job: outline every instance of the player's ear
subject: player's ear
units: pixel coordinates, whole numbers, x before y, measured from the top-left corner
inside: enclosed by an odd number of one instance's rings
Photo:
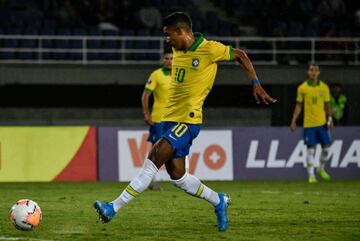
[[[185,32],[184,29],[181,28],[181,27],[177,27],[176,26],[175,31],[177,35],[181,35]]]

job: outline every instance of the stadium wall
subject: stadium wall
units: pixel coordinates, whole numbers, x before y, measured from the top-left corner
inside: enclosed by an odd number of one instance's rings
[[[4,64],[0,65],[1,73],[0,80],[0,84],[54,84],[58,85],[75,84],[106,84],[129,85],[143,85],[148,76],[154,69],[159,67],[160,65],[70,65],[48,64],[44,65],[38,64]],[[283,85],[296,84],[306,78],[306,70],[307,66],[299,65],[295,66],[256,66],[256,69],[263,84],[270,84]],[[345,85],[360,85],[360,69],[356,66],[321,66],[321,78],[328,82],[339,82]],[[248,84],[247,76],[243,70],[238,66],[222,65],[218,70],[216,85],[244,85]]]
[[[96,128],[87,126],[71,127],[0,127],[0,182],[41,181],[129,181],[134,178],[140,169],[151,147],[147,141],[148,133],[146,129],[138,128],[103,127]],[[306,179],[305,158],[306,149],[302,140],[302,135],[300,127],[293,133],[286,127],[248,127],[246,128],[204,128],[193,143],[187,166],[189,172],[204,180],[251,180],[274,179]],[[333,179],[360,179],[360,127],[338,127],[331,131],[333,142],[330,151],[331,161],[326,165]],[[164,168],[157,175],[158,180],[170,180]],[[319,146],[316,151],[317,160],[321,152]]]
[[[96,127],[81,126],[79,127],[0,127],[0,181],[5,182],[18,182],[29,181],[33,182],[44,181],[97,181],[97,164]]]
[[[263,179],[306,179],[305,158],[306,149],[301,137],[301,130],[299,129],[293,133],[286,127],[276,127],[272,128],[244,128],[222,129],[204,129],[194,142],[189,155],[189,172],[204,180],[227,180],[240,179],[244,180]],[[106,127],[98,129],[99,156],[99,180],[109,180],[130,181],[140,169],[150,147],[146,141],[147,137],[147,129],[128,129],[113,127]],[[331,132],[334,141],[330,150],[331,160],[328,164],[329,171],[334,179],[360,179],[360,127],[338,127]],[[160,170],[157,179],[162,180],[170,180],[165,170]],[[320,146],[316,150],[317,159],[320,155]]]

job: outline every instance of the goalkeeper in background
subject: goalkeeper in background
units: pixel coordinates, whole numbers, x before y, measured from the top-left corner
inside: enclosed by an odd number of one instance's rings
[[[296,122],[301,112],[303,104],[304,106],[304,121],[303,125],[304,129],[304,141],[307,147],[307,155],[306,159],[307,163],[308,179],[308,183],[317,183],[314,170],[315,156],[315,148],[317,143],[322,144],[322,151],[320,159],[320,165],[316,170],[319,176],[325,181],[329,181],[330,177],[325,170],[325,164],[328,160],[328,154],[331,143],[330,137],[328,129],[333,127],[332,113],[330,103],[330,92],[326,83],[318,79],[320,72],[319,66],[315,64],[310,64],[307,72],[308,76],[308,80],[304,81],[297,89],[297,96],[296,103],[290,127],[292,131],[296,129]]]

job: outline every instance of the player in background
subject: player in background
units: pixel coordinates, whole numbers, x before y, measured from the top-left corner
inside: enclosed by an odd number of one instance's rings
[[[302,106],[304,106],[304,112],[303,133],[304,141],[307,147],[307,155],[306,159],[307,163],[308,179],[308,183],[317,183],[314,170],[315,156],[315,148],[317,143],[322,144],[322,151],[320,159],[320,166],[315,170],[323,180],[329,181],[330,177],[325,170],[325,165],[328,160],[328,153],[331,142],[328,129],[333,127],[332,113],[330,103],[330,92],[326,83],[318,79],[320,72],[319,66],[315,64],[310,64],[307,71],[308,79],[301,84],[297,90],[297,94],[296,103],[293,114],[290,127],[293,132],[296,128],[296,122],[302,110]]]
[[[275,103],[275,99],[271,98],[261,86],[251,61],[244,51],[223,44],[215,41],[209,41],[200,33],[193,33],[191,18],[184,12],[175,12],[164,19],[163,24],[166,40],[173,48],[172,78],[168,103],[163,117],[165,132],[160,139],[152,148],[149,155],[137,177],[134,178],[117,199],[107,203],[95,202],[94,206],[103,221],[108,223],[118,211],[145,190],[148,186],[160,167],[164,164],[173,184],[187,193],[193,196],[204,199],[214,207],[219,231],[225,231],[228,227],[227,209],[230,200],[227,195],[216,192],[204,184],[197,178],[185,171],[185,158],[188,154],[193,141],[199,133],[202,122],[202,106],[213,85],[217,70],[217,62],[238,60],[246,72],[253,85],[253,95],[259,104],[261,100],[264,104]]]
[[[161,122],[161,119],[164,113],[166,105],[168,101],[169,90],[171,81],[172,54],[172,50],[169,48],[164,51],[163,58],[163,66],[159,68],[152,72],[146,83],[145,88],[142,95],[142,107],[144,118],[145,123],[149,125],[149,134],[148,141],[153,145],[160,139],[163,133],[164,126]],[[148,188],[154,190],[158,190],[161,188],[154,178]],[[149,101],[152,94],[154,98],[152,109],[150,111]]]

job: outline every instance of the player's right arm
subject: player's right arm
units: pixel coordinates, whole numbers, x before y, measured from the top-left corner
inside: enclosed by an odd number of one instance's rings
[[[256,72],[250,59],[244,51],[240,49],[233,48],[232,51],[232,56],[233,54],[235,60],[238,61],[246,72],[253,85],[253,94],[256,101],[259,105],[260,101],[261,101],[266,104],[273,103],[277,102],[277,100],[271,97],[261,86],[257,76]]]
[[[303,94],[301,88],[301,86],[299,86],[297,90],[297,94],[296,103],[293,114],[291,121],[290,128],[293,132],[296,128],[296,122],[302,110],[302,104],[304,100],[303,99]]]
[[[269,96],[265,90],[262,87],[257,77],[256,72],[250,59],[244,51],[240,49],[233,48],[230,46],[226,46],[219,42],[215,41],[210,41],[211,47],[211,57],[213,62],[226,61],[230,61],[234,60],[238,61],[246,72],[253,85],[253,94],[255,99],[258,104],[262,102],[266,104],[273,103],[277,102],[277,100]]]
[[[142,107],[144,118],[145,123],[149,125],[153,125],[152,119],[151,118],[151,114],[149,106],[149,100],[152,93],[146,89],[144,89],[141,100],[142,100]]]
[[[293,132],[295,130],[297,125],[296,126],[296,122],[302,110],[302,103],[298,102],[297,102],[295,106],[291,122],[290,127],[290,128]]]
[[[150,76],[146,83],[142,96],[141,100],[142,102],[142,107],[144,118],[145,123],[149,125],[153,125],[154,124],[151,117],[151,113],[149,104],[149,100],[152,93],[155,89],[157,85],[156,71],[154,71]]]

